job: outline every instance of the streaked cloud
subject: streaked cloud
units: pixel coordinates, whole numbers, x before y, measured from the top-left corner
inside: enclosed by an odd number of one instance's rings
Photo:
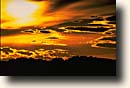
[[[22,5],[22,1],[24,2],[24,4],[29,5],[30,5],[30,9],[32,7],[37,7],[36,12],[35,10],[33,15],[32,13],[32,17],[23,17],[16,20],[15,20],[9,16],[10,15],[6,13],[6,9],[5,8],[9,5],[5,3],[9,2],[6,0],[2,0],[2,16],[1,20],[2,28],[16,28],[26,26],[35,26],[33,25],[42,26],[50,26],[58,24],[63,22],[67,20],[72,20],[78,18],[80,18],[89,17],[93,15],[95,16],[112,13],[115,13],[115,8],[116,10],[115,4],[115,0],[81,0],[21,0],[17,1],[17,2],[21,1],[19,4],[21,4],[19,5],[14,6],[17,7],[22,8],[18,6]],[[27,13],[25,8],[23,7],[20,13]],[[12,0],[14,4],[15,5],[16,0]],[[17,17],[20,17],[24,15],[21,15]],[[14,11],[13,11],[14,13],[15,9],[14,7]],[[20,14],[16,14],[14,15],[18,15]],[[12,8],[11,12],[13,10]],[[27,19],[22,19],[25,18]],[[33,10],[32,8],[31,10]],[[25,12],[24,10],[25,9]]]

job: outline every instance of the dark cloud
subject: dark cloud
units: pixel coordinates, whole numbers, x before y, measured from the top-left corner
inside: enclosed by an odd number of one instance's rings
[[[86,1],[86,3],[87,4],[88,1],[89,4],[87,5],[80,6],[76,8],[80,10],[83,9],[89,9],[102,7],[106,6],[115,5],[115,1],[114,3],[115,0],[99,0],[97,1],[99,2],[95,2],[98,0],[84,0]]]
[[[77,9],[82,8],[83,9],[94,8],[102,6],[105,6],[114,4],[115,6],[116,0],[48,0],[53,3],[52,6],[52,8],[50,9],[55,10],[65,7],[67,7],[67,6],[75,3],[81,3],[81,5],[79,4],[79,6],[75,9],[79,8]],[[85,5],[82,5],[82,1],[84,4]]]
[[[14,29],[10,30],[4,29],[5,30],[1,30],[1,36],[14,35],[18,33],[21,33],[19,32],[23,30],[22,29],[16,30],[12,30]]]
[[[33,54],[27,51],[26,52],[20,51],[18,51],[18,53],[25,55],[29,55],[29,56]]]
[[[111,21],[116,21],[116,15],[112,15],[114,16],[111,16],[105,19]]]
[[[66,6],[70,4],[77,3],[75,2],[84,1],[82,0],[53,0],[54,4],[53,2],[53,8],[51,9],[58,9]]]
[[[43,1],[49,1],[47,0],[27,0],[30,1],[34,1],[38,2]]]
[[[7,54],[12,53],[13,53],[13,49],[12,51],[11,48],[5,47],[4,48],[0,48],[0,51],[2,51]]]

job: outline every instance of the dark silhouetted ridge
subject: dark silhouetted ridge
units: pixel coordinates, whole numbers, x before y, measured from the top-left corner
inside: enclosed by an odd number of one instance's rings
[[[7,75],[11,76],[20,75],[43,75],[62,76],[66,75],[73,76],[81,75],[82,76],[115,76],[116,74],[116,60],[100,58],[92,57],[93,56],[88,57],[84,56],[76,56],[69,59],[64,61],[64,60],[60,58],[56,58],[51,61],[47,61],[39,59],[36,60],[32,58],[28,59],[24,58],[18,58],[15,60],[9,60],[8,62],[2,61],[0,63],[0,75]]]

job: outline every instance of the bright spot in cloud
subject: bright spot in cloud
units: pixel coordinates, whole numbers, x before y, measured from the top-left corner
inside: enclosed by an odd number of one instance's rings
[[[38,5],[31,2],[27,2],[26,0],[19,0],[21,1],[17,0],[13,0],[9,3],[8,3],[7,7],[7,11],[12,17],[21,19],[24,18],[31,16],[38,8]]]

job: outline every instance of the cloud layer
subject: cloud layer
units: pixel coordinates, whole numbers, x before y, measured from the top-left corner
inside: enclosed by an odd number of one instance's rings
[[[27,20],[13,21],[15,20],[10,18],[12,17],[6,16],[5,15],[5,6],[2,7],[2,12],[4,15],[1,19],[1,23],[3,28],[5,27],[10,28],[14,28],[18,26],[18,27],[27,26],[39,25],[42,26],[50,26],[58,24],[68,20],[78,19],[77,18],[89,17],[93,15],[95,16],[100,15],[112,13],[115,13],[115,8],[116,10],[115,3],[117,1],[113,0],[80,0],[22,0],[20,1],[25,1],[29,3],[39,4],[38,5],[40,6],[38,10],[33,14],[33,18],[27,18],[30,19],[34,19],[27,22]],[[7,1],[8,0],[2,0],[3,4],[2,2],[3,6]],[[18,1],[16,0],[11,0],[14,1]],[[22,5],[22,2],[21,3]]]

